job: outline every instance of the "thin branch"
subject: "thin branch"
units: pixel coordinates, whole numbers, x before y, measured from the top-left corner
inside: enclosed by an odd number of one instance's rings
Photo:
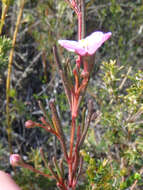
[[[52,178],[52,179],[55,177],[48,175],[50,174],[46,174],[36,169],[30,165],[23,162],[20,166],[21,166],[30,170],[35,173],[37,173],[47,178]]]
[[[126,81],[128,76],[132,70],[132,67],[129,67],[129,68],[126,75],[122,81],[119,87],[119,89],[120,91],[123,87]]]
[[[52,125],[48,115],[47,114],[45,109],[41,101],[39,99],[38,103],[41,110],[44,116],[52,128]]]
[[[89,126],[93,112],[93,102],[90,100],[88,104],[88,113],[86,121],[84,130],[80,139],[79,145],[78,147],[79,151],[81,147],[82,146],[86,136],[87,132],[89,128]]]
[[[53,170],[50,164],[48,164],[48,168],[50,171],[52,175],[58,183],[59,179],[58,177]]]
[[[20,25],[22,15],[24,7],[25,1],[26,0],[22,0],[21,3],[18,15],[16,24],[14,33],[12,43],[12,49],[11,49],[9,57],[8,72],[6,84],[6,108],[7,122],[7,126],[8,140],[10,151],[12,154],[11,139],[11,127],[10,110],[9,104],[10,102],[10,88],[11,74],[12,68],[13,58],[14,52],[16,41],[17,36],[19,27]]]
[[[51,101],[50,104],[50,106],[52,114],[52,118],[55,129],[58,134],[59,138],[60,137],[59,139],[63,149],[64,155],[66,160],[68,160],[67,150],[65,142],[65,137],[62,127],[59,116],[58,115],[54,102]]]
[[[85,0],[81,0],[81,5],[82,19],[82,38],[86,37],[85,36],[86,27],[85,24],[86,23],[85,20],[86,16],[85,15]]]
[[[53,157],[52,160],[56,170],[59,180],[59,181],[63,178],[62,173],[62,172],[59,167],[59,166],[55,157]]]
[[[44,164],[46,167],[47,169],[48,167],[48,165],[46,160],[45,157],[42,146],[40,149],[40,154],[44,163]]]
[[[0,22],[0,36],[2,34],[2,30],[5,22],[5,18],[9,7],[9,4],[7,4],[3,3],[3,0],[2,3],[2,12]]]
[[[77,176],[74,183],[74,185],[75,187],[77,183],[80,175],[81,175],[83,164],[83,159],[84,158],[80,157],[79,165],[78,169],[79,167],[78,171]]]
[[[77,4],[75,1],[76,0],[65,0],[69,5],[75,12],[78,16],[79,10]]]
[[[55,56],[55,62],[57,66],[60,76],[61,77],[65,92],[69,103],[71,109],[71,91],[69,87],[69,83],[63,70],[61,65],[57,50],[57,48],[55,45],[53,48],[54,58]]]

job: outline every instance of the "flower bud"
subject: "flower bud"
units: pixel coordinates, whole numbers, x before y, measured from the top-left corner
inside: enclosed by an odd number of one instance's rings
[[[33,120],[29,120],[25,122],[26,129],[27,128],[31,128],[35,126],[35,122],[31,121]]]
[[[10,164],[13,166],[19,166],[22,162],[21,156],[18,154],[14,154],[10,155]]]

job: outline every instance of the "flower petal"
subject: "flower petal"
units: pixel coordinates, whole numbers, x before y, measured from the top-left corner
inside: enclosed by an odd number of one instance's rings
[[[82,48],[75,49],[75,51],[78,55],[85,56],[87,54],[87,50],[86,52],[85,48],[81,47]]]
[[[58,40],[58,43],[63,47],[69,51],[70,51],[74,52],[79,50],[79,52],[82,48],[83,49],[79,44],[77,41],[65,40]]]
[[[79,55],[83,56],[87,55],[91,55],[95,53],[98,48],[107,40],[110,38],[111,34],[111,32],[106,33],[100,32],[102,31],[97,31],[93,33],[84,39],[78,41],[64,40],[59,40],[58,43],[63,47],[69,51],[77,53]]]
[[[87,40],[88,44],[88,46],[87,51],[89,55],[90,55],[94,54],[99,47],[107,40],[110,38],[112,33],[111,32],[105,33],[98,31],[91,34],[91,35],[84,39]]]

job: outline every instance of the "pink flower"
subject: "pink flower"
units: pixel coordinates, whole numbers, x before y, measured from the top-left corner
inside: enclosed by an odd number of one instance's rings
[[[10,157],[10,164],[13,166],[19,166],[20,164],[21,162],[22,164],[22,160],[19,154],[11,154]]]
[[[69,51],[77,53],[77,54],[82,56],[89,55],[93,55],[96,51],[104,42],[110,38],[112,33],[111,32],[105,33],[98,31],[97,31],[93,33],[84,39],[78,41],[66,40],[58,40],[58,43],[63,47]]]

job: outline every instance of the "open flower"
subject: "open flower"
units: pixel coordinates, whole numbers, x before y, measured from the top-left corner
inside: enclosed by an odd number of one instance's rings
[[[66,40],[58,40],[58,43],[63,47],[69,51],[77,53],[77,54],[82,56],[89,55],[93,55],[96,51],[104,42],[110,38],[112,33],[111,32],[105,33],[104,33],[100,31],[97,31],[93,33],[87,37],[83,39],[78,41]]]

